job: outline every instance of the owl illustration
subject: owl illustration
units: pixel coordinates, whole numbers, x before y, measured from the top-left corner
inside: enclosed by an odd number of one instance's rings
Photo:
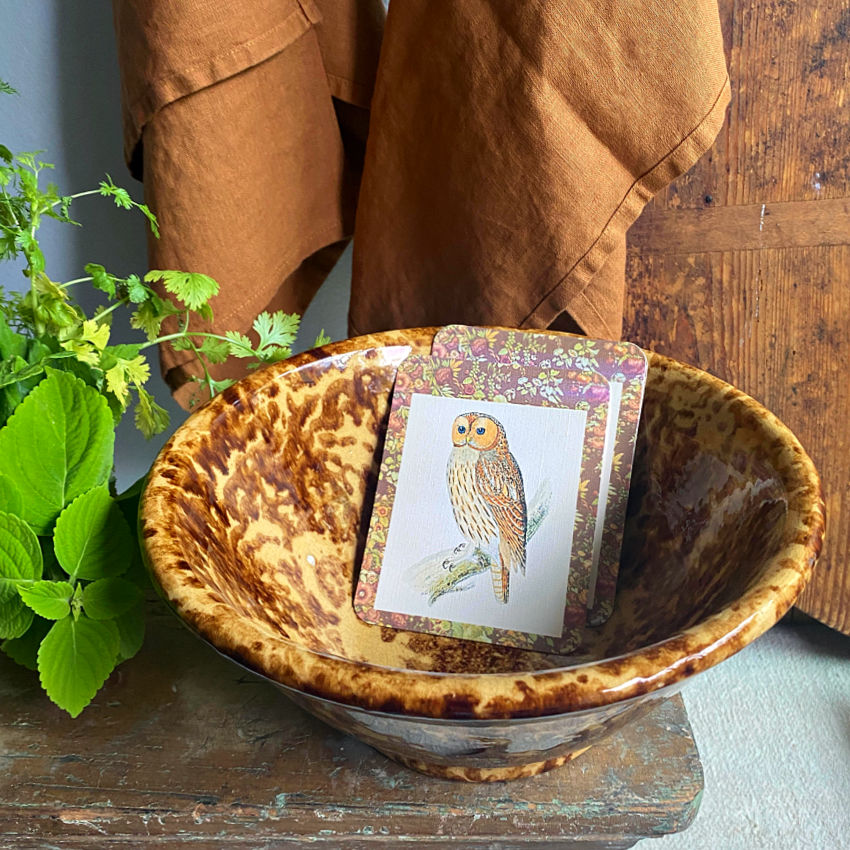
[[[509,448],[505,429],[497,420],[486,414],[470,412],[457,416],[452,425],[452,447],[447,470],[447,484],[455,520],[466,542],[463,546],[471,545],[483,551],[497,545],[497,558],[491,558],[491,576],[496,599],[507,604],[509,597],[510,570],[519,568],[525,574],[527,513],[522,474]]]

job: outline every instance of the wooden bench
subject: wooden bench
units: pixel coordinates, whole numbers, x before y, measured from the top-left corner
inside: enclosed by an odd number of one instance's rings
[[[420,845],[460,848],[627,848],[643,837],[684,830],[696,814],[703,786],[701,766],[681,699],[676,697],[563,768],[535,778],[508,783],[473,785],[437,780],[410,771],[304,713],[274,687],[224,659],[182,627],[171,613],[157,606],[143,651],[115,673],[93,703],[74,721],[48,701],[32,673],[0,656],[0,848],[20,850],[55,848],[191,848],[195,850],[273,849],[300,846],[363,848]]]

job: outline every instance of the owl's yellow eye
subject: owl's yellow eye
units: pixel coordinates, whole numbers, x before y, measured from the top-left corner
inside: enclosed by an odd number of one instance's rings
[[[479,450],[488,450],[494,447],[498,441],[500,433],[500,427],[495,421],[488,417],[480,416],[473,420],[470,428],[469,445]]]

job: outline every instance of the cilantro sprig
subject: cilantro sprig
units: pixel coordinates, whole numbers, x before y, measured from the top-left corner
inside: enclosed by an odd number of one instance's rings
[[[84,709],[117,664],[134,656],[144,638],[144,589],[147,585],[132,524],[139,485],[118,496],[113,483],[115,427],[131,405],[136,426],[148,438],[168,427],[168,415],[146,388],[152,370],[146,352],[163,342],[192,353],[200,365],[202,390],[211,397],[233,382],[215,379],[210,367],[235,356],[252,368],[290,356],[300,317],[280,312],[259,314],[248,334],[232,330],[221,334],[208,331],[219,286],[213,278],[197,272],[158,270],[121,276],[94,262],[86,264],[84,276],[62,281],[52,275],[37,234],[47,218],[78,227],[70,212],[80,199],[99,196],[111,199],[117,208],[141,213],[156,238],[160,234],[155,214],[107,176],[96,189],[65,195],[52,183],[43,184],[43,176],[53,168],[38,151],[15,153],[0,143],[0,260],[15,261],[30,284],[24,293],[0,291],[0,649],[17,662],[37,671],[48,697],[74,717]],[[113,339],[111,323],[116,310],[129,310],[131,327],[140,332],[137,342],[119,343]],[[73,297],[79,286],[90,286],[101,292],[106,303],[89,316]],[[17,93],[0,79],[0,93]],[[322,332],[315,344],[329,342]]]

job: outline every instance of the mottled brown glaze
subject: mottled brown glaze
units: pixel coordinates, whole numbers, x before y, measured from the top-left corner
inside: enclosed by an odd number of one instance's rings
[[[358,563],[371,508],[390,393],[397,365],[409,351],[428,352],[435,329],[416,329],[355,338],[306,353],[251,375],[193,414],[164,448],[152,468],[142,502],[140,520],[147,562],[164,595],[184,621],[225,654],[314,702],[368,712],[452,722],[559,716],[578,712],[596,732],[582,746],[606,733],[620,714],[629,715],[647,696],[660,697],[686,679],[737,652],[781,618],[803,588],[820,550],[824,521],[819,479],[812,463],[789,429],[754,400],[706,373],[652,353],[638,446],[615,612],[604,626],[591,630],[575,655],[560,657],[367,625],[351,608]],[[393,752],[395,758],[429,762],[421,754]],[[350,721],[340,711],[325,718],[336,725]],[[505,766],[495,753],[489,767]]]

